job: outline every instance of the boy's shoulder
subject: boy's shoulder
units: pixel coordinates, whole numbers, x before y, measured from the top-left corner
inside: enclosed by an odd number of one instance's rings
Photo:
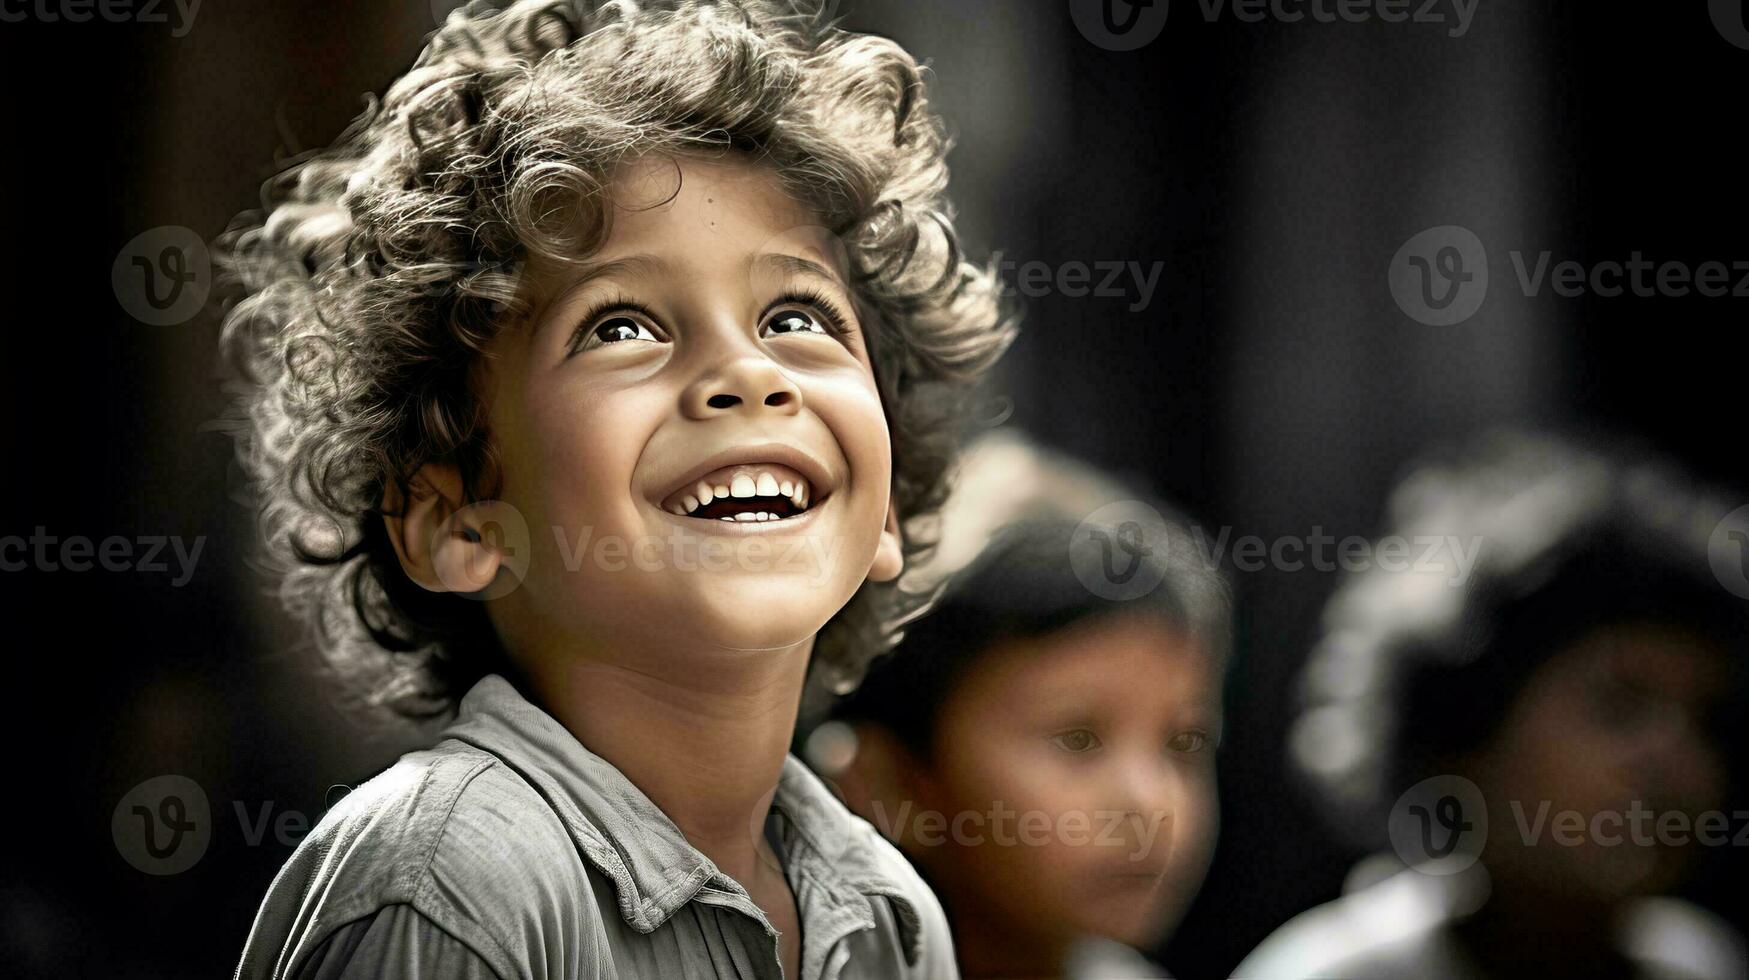
[[[440,932],[468,947],[501,976],[514,976],[529,959],[531,942],[552,941],[576,949],[560,932],[595,918],[595,897],[571,835],[542,794],[495,754],[452,738],[409,754],[347,795],[318,822],[276,877],[258,913],[244,954],[239,976],[295,976],[301,964],[340,929],[388,909],[405,905]]]
[[[768,923],[742,887],[713,865],[618,769],[589,751],[558,723],[494,674],[475,684],[436,746],[409,755],[344,798],[300,844],[268,892],[247,945],[238,977],[322,977],[329,961],[362,975],[385,975],[372,964],[394,963],[404,976],[463,973],[504,977],[665,975],[766,954]],[[948,927],[938,902],[903,855],[869,823],[854,815],[793,755],[787,756],[773,806],[791,880],[811,883],[797,899],[822,955],[848,955],[864,977],[955,977]],[[724,928],[724,911],[746,915],[752,928]],[[660,928],[678,915],[681,928]]]

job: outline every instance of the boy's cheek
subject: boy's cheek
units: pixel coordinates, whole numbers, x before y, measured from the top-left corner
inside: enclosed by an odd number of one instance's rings
[[[839,369],[815,379],[815,383],[804,390],[804,398],[832,431],[854,472],[857,464],[878,463],[891,474],[891,441],[885,412],[876,383],[865,367]]]

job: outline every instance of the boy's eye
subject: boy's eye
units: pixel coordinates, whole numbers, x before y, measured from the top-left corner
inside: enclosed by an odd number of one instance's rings
[[[1076,729],[1051,736],[1051,741],[1060,748],[1068,752],[1078,754],[1089,752],[1101,746],[1102,742],[1097,735],[1085,729]]]
[[[778,312],[766,320],[766,331],[773,335],[807,333],[815,333],[824,334],[828,332],[818,319],[804,311],[791,309]]]
[[[1168,745],[1173,751],[1188,754],[1199,752],[1208,746],[1209,738],[1205,733],[1196,731],[1189,731],[1176,734],[1169,741]]]
[[[623,316],[614,316],[598,324],[584,339],[579,349],[605,344],[634,340],[656,341],[657,339],[650,329],[632,318]]]

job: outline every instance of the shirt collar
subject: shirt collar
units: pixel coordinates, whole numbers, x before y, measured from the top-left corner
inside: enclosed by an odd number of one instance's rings
[[[558,813],[582,855],[615,885],[622,918],[638,932],[650,933],[708,884],[744,894],[744,890],[691,845],[670,819],[614,766],[592,753],[553,717],[528,700],[504,677],[493,673],[479,680],[461,700],[456,719],[442,734],[496,755],[532,785]],[[880,864],[880,852],[870,845],[871,826],[855,817],[821,780],[793,755],[786,755],[772,808],[783,818],[780,834],[792,883],[799,872],[822,889],[818,898],[846,929],[873,927],[872,897],[891,899],[907,959],[915,964],[920,948],[920,916],[908,889]]]
[[[780,834],[786,845],[786,860],[800,865],[801,874],[824,885],[833,897],[834,905],[849,928],[869,928],[875,925],[870,900],[878,895],[891,901],[905,957],[914,966],[921,953],[922,924],[913,891],[882,866],[882,858],[903,863],[905,859],[879,839],[871,824],[855,816],[815,773],[793,755],[787,755],[772,806],[782,819]],[[804,970],[803,976],[815,975]]]

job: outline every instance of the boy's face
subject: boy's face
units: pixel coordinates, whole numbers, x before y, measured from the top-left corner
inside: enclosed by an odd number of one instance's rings
[[[1215,754],[1222,726],[1220,667],[1202,647],[1154,615],[1126,613],[1089,620],[1049,637],[990,652],[986,663],[972,669],[942,709],[933,763],[919,784],[923,805],[961,819],[982,834],[950,834],[945,847],[909,840],[914,852],[939,878],[951,902],[971,904],[1015,934],[1062,941],[1077,935],[1102,935],[1140,946],[1151,945],[1175,924],[1200,886],[1212,853],[1218,823]],[[1005,820],[1007,837],[994,833]]]
[[[620,650],[771,649],[806,641],[869,579],[890,580],[900,572],[896,517],[890,509],[891,460],[888,426],[841,259],[813,213],[785,193],[772,172],[737,155],[717,160],[649,156],[629,163],[607,189],[613,203],[606,242],[579,267],[531,269],[532,315],[493,339],[486,373],[492,430],[502,461],[503,498],[529,526],[528,557],[520,586],[493,602],[494,620],[516,655],[568,655],[581,648],[611,658]]]

